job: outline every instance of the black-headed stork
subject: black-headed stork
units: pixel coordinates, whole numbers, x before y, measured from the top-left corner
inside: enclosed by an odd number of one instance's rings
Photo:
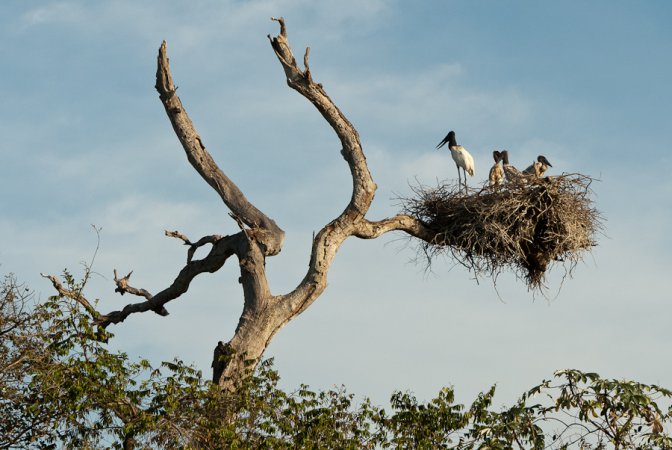
[[[488,178],[490,186],[497,186],[501,185],[504,181],[504,172],[501,164],[500,163],[502,160],[502,153],[496,150],[492,152],[495,163],[490,169]]]
[[[455,132],[451,130],[441,142],[436,146],[437,150],[447,143],[453,160],[454,160],[458,171],[458,180],[461,185],[461,178],[460,167],[464,170],[465,174],[464,179],[465,192],[467,189],[467,181],[466,177],[467,173],[472,177],[475,173],[475,166],[473,158],[469,152],[462,146],[457,144],[455,136]]]
[[[543,155],[539,155],[536,161],[525,169],[523,173],[527,175],[533,175],[539,178],[542,177],[549,167],[552,167],[551,163]]]

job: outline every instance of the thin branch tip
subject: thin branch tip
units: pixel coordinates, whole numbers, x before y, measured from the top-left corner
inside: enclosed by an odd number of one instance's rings
[[[312,82],[312,78],[308,60],[309,59],[310,47],[306,47],[306,50],[304,56],[304,64],[305,70],[304,74],[307,79],[311,82]]]
[[[275,18],[277,17],[271,17],[271,20],[279,22],[281,30],[280,33],[281,36],[286,37],[287,33],[286,34],[286,29],[285,24],[284,17],[280,16],[282,17]]]
[[[179,239],[183,241],[184,245],[193,245],[193,243],[183,234],[176,230],[174,231],[163,230],[165,231],[165,236]]]

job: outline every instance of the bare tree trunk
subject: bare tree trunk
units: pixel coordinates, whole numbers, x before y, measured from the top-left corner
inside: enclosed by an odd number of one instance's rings
[[[280,24],[280,35],[268,38],[285,73],[288,85],[310,101],[333,129],[341,144],[341,153],[351,173],[353,186],[352,196],[341,214],[322,228],[314,237],[308,271],[295,289],[285,295],[273,295],[270,291],[265,270],[265,259],[281,252],[285,234],[275,222],[254,206],[216,164],[207,150],[177,95],[170,70],[165,41],[161,46],[158,57],[156,88],[175,132],[185,151],[189,161],[199,174],[220,196],[240,228],[239,232],[230,236],[211,235],[193,242],[176,230],[165,234],[179,239],[189,246],[186,264],[169,287],[154,295],[143,289],[137,289],[128,285],[131,273],[120,279],[115,272],[116,291],[144,297],[145,301],[128,305],[120,311],[99,314],[81,294],[67,292],[53,276],[48,277],[61,295],[72,296],[84,306],[102,327],[123,321],[128,315],[138,312],[152,311],[167,316],[166,304],[186,292],[192,279],[203,272],[215,272],[224,265],[230,256],[236,255],[241,270],[239,281],[243,288],[244,308],[233,337],[226,344],[220,341],[215,348],[213,359],[213,380],[225,389],[232,389],[247,371],[255,368],[274,335],[287,323],[309,307],[326,289],[328,271],[340,245],[351,236],[370,240],[390,231],[398,230],[427,241],[433,240],[436,235],[415,217],[400,215],[374,222],[365,218],[374,197],[376,186],[369,171],[357,131],[326,93],[322,85],[313,81],[308,63],[309,49],[304,53],[304,69],[299,68],[290,48],[283,18],[271,18]],[[206,243],[213,246],[206,257],[200,260],[192,260],[195,250]]]

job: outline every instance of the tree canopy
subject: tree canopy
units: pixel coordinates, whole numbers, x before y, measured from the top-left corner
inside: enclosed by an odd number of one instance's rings
[[[495,385],[485,390],[469,406],[456,403],[453,387],[442,388],[433,399],[423,402],[409,392],[393,392],[388,408],[373,405],[367,398],[360,402],[343,387],[317,392],[304,385],[289,393],[278,386],[279,376],[270,359],[249,367],[250,375],[242,379],[233,391],[220,389],[197,369],[177,359],[154,367],[146,360],[131,360],[124,352],[110,352],[105,342],[115,337],[93,320],[80,302],[58,294],[41,303],[12,276],[6,276],[0,294],[0,448],[275,448],[448,448],[461,449],[594,448],[641,449],[672,448],[672,439],[666,431],[672,421],[671,390],[627,380],[614,380],[576,370],[562,370],[523,393],[513,406],[494,408]],[[79,282],[66,270],[64,290],[82,293],[87,275]]]

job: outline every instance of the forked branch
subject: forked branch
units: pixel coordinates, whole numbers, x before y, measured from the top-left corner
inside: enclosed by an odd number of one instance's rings
[[[353,197],[343,213],[352,221],[357,220],[365,215],[369,208],[374,196],[376,186],[368,169],[358,133],[355,128],[329,97],[321,85],[314,82],[307,65],[308,51],[305,56],[306,70],[301,70],[297,64],[288,41],[283,17],[271,19],[279,22],[281,27],[281,34],[275,37],[268,36],[274,50],[285,72],[288,85],[302,95],[314,105],[331,126],[341,142],[342,149],[341,153],[348,164],[352,175],[353,185]]]
[[[403,231],[422,239],[433,239],[434,235],[418,220],[412,216],[402,215],[376,222],[371,222],[365,219],[375,194],[376,186],[370,173],[357,131],[353,125],[329,97],[321,84],[314,82],[308,64],[309,48],[304,55],[304,69],[299,68],[289,44],[284,18],[271,18],[280,23],[280,34],[272,38],[268,36],[275,53],[285,72],[288,85],[302,95],[313,104],[330,125],[340,140],[341,152],[351,172],[353,187],[351,199],[343,212],[335,219],[320,230],[314,238],[308,272],[296,289],[284,297],[290,316],[287,321],[310,306],[326,287],[328,270],[338,249],[349,236],[371,239],[391,231]]]
[[[161,315],[167,315],[164,305],[170,301],[176,299],[187,291],[192,280],[200,274],[207,272],[211,273],[220,269],[232,254],[245,254],[248,243],[243,233],[237,234],[225,237],[214,242],[212,248],[206,257],[200,260],[190,261],[184,266],[170,286],[154,295],[149,294],[146,290],[134,288],[128,285],[128,276],[118,279],[115,270],[115,282],[117,286],[116,290],[122,294],[126,292],[146,298],[144,302],[128,304],[121,310],[99,316],[98,323],[104,326],[124,321],[131,314],[140,312],[153,311]]]
[[[299,68],[288,41],[284,18],[272,18],[280,24],[280,35],[268,38],[285,73],[288,85],[312,103],[332,128],[341,143],[333,149],[340,152],[347,164],[352,178],[352,194],[343,211],[314,236],[308,270],[303,279],[291,293],[277,296],[271,294],[265,271],[265,259],[278,253],[282,248],[284,233],[275,222],[250,203],[239,189],[216,164],[204,145],[177,94],[170,70],[165,41],[161,45],[157,60],[156,87],[169,119],[190,163],[223,200],[241,230],[232,236],[211,235],[194,242],[178,231],[166,231],[167,236],[179,239],[188,247],[187,262],[170,286],[154,295],[128,285],[131,273],[121,278],[115,273],[116,290],[121,294],[127,293],[143,297],[144,301],[127,305],[121,310],[100,315],[87,301],[78,300],[102,326],[122,322],[132,313],[150,311],[167,314],[164,305],[187,291],[192,280],[200,273],[218,271],[231,255],[236,255],[239,261],[244,300],[243,311],[234,335],[226,344],[218,343],[213,361],[214,381],[224,388],[229,388],[251,368],[233,355],[244,356],[247,361],[257,362],[278,330],[312,304],[326,288],[328,271],[339,248],[348,237],[372,239],[391,231],[402,231],[418,238],[429,241],[435,237],[425,224],[413,216],[402,214],[378,221],[370,221],[365,218],[373,200],[376,187],[368,168],[357,130],[326,93],[322,85],[314,81],[308,62],[310,49],[306,49],[303,59],[304,68]],[[193,260],[194,252],[206,243],[213,246],[205,259]]]
[[[249,241],[243,232],[233,235],[214,240],[209,237],[203,238],[213,243],[213,247],[204,259],[193,261],[189,261],[181,270],[170,286],[154,295],[144,289],[132,287],[129,282],[132,271],[120,279],[115,268],[114,273],[115,291],[123,295],[127,293],[145,298],[147,300],[141,302],[128,304],[122,309],[104,314],[97,311],[94,307],[81,293],[65,288],[54,275],[42,275],[50,280],[60,296],[71,298],[82,305],[98,325],[103,327],[122,322],[131,314],[152,311],[160,315],[165,316],[169,314],[164,305],[172,300],[176,299],[187,291],[192,280],[201,273],[207,272],[211,273],[219,270],[232,254],[244,255],[248,253]]]
[[[249,227],[255,230],[255,237],[264,250],[266,256],[275,255],[281,250],[284,238],[284,233],[273,220],[268,217],[250,203],[239,188],[223,173],[207,150],[179,98],[176,94],[177,87],[174,85],[167,55],[165,40],[160,47],[157,59],[156,88],[175,132],[183,147],[190,163],[207,183],[217,192],[229,209]]]
[[[187,253],[187,263],[191,262],[196,250],[200,247],[207,244],[213,244],[223,238],[219,235],[212,235],[203,237],[193,244],[186,236],[178,231],[169,231],[165,230],[165,235],[169,237],[173,237],[182,240],[184,244],[189,246],[189,249]]]

